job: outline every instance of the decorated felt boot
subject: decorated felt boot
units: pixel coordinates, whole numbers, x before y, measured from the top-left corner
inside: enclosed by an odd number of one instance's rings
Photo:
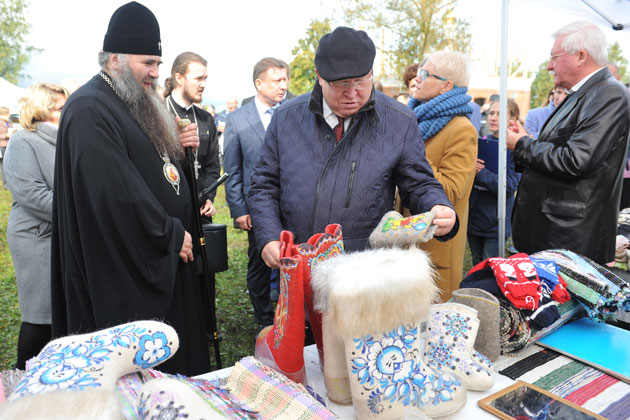
[[[303,276],[304,292],[304,297],[311,327],[316,344],[321,368],[324,369],[324,347],[322,333],[322,314],[314,309],[313,302],[313,291],[311,285],[311,277],[312,269],[316,267],[321,262],[341,254],[344,252],[342,233],[340,225],[336,224],[326,226],[324,233],[319,233],[311,237],[307,243],[299,245],[298,251],[304,262],[304,272]]]
[[[17,406],[22,418],[75,418],[78,412],[90,418],[89,413],[95,413],[94,418],[120,418],[120,409],[115,393],[115,383],[121,376],[155,366],[170,358],[178,350],[179,342],[175,330],[166,324],[156,321],[137,321],[111,328],[87,334],[65,337],[53,340],[43,348],[39,355],[28,362],[28,368],[22,380],[16,387],[8,402],[2,405],[2,418],[13,418],[8,414]],[[38,414],[45,413],[43,417]]]
[[[473,288],[464,288],[456,290],[452,294],[451,301],[471,307],[477,310],[477,314],[480,323],[479,330],[474,343],[474,348],[483,355],[492,360],[496,360],[500,355],[501,350],[500,343],[500,305],[498,299],[493,295],[483,289]]]
[[[426,252],[414,248],[408,250],[384,249],[347,254],[322,262],[313,273],[313,283],[318,307],[323,310],[324,320],[330,322],[333,333],[343,341],[353,406],[357,419],[399,419],[421,414],[437,419],[448,417],[462,408],[466,401],[466,391],[456,376],[434,370],[423,362],[418,323],[427,315],[431,303],[437,296],[438,290],[434,281],[434,273]],[[326,349],[326,369],[331,362]]]
[[[138,410],[139,418],[144,419],[168,420],[173,419],[202,420],[225,419],[226,417],[211,405],[188,384],[176,379],[166,377],[151,380],[143,385],[140,394],[138,404]]]
[[[395,211],[390,211],[383,216],[379,224],[370,235],[369,240],[372,248],[387,248],[394,247],[403,248],[427,242],[432,238],[437,225],[431,225],[436,213],[432,211],[404,218],[401,214]]]
[[[468,306],[452,302],[432,305],[427,324],[427,332],[425,344],[424,358],[426,363],[435,369],[456,374],[462,381],[467,389],[478,391],[484,391],[491,388],[494,383],[493,369],[486,358],[474,352],[473,346],[479,326],[476,310]]]
[[[296,382],[307,384],[303,355],[305,334],[304,326],[305,322],[303,276],[304,271],[302,261],[297,252],[297,248],[293,243],[293,233],[283,230],[280,237],[281,247],[280,274],[279,278],[280,290],[279,298],[274,317],[274,325],[264,328],[259,334],[256,340],[255,357],[265,364],[271,367]]]

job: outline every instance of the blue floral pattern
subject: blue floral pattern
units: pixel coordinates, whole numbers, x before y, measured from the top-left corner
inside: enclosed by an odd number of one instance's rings
[[[493,365],[491,361],[487,357],[475,350],[472,355],[475,362],[479,363],[479,364],[487,369],[493,369]]]
[[[431,370],[419,359],[419,353],[417,349],[418,331],[417,326],[400,326],[378,339],[368,336],[354,340],[355,348],[351,369],[356,378],[369,394],[367,404],[372,414],[379,414],[385,409],[384,403],[401,403],[405,406],[411,406],[421,408],[452,400],[457,387],[462,385],[455,376]]]
[[[470,334],[473,328],[471,324],[471,317],[451,310],[433,310],[431,314],[432,323],[430,322],[427,331],[427,337],[424,354],[424,359],[429,366],[435,369],[452,372],[460,376],[467,384],[465,376],[470,377],[481,373],[490,376],[491,362],[478,352],[471,353],[472,346]]]
[[[107,330],[99,331],[89,335],[64,338],[50,342],[31,363],[22,380],[17,386],[11,398],[17,398],[26,394],[34,394],[63,389],[80,390],[103,387],[101,381],[106,363],[117,357],[129,357],[138,368],[145,368],[153,366],[170,357],[172,350],[164,332],[147,333],[147,329],[134,323],[130,323]],[[132,357],[129,351],[121,353],[122,349],[132,349],[137,342],[137,349]]]
[[[136,353],[134,360],[134,363],[144,369],[155,365],[167,359],[171,354],[171,350],[168,346],[168,340],[166,336],[163,332],[157,332],[152,335],[144,334],[139,340],[139,349]]]

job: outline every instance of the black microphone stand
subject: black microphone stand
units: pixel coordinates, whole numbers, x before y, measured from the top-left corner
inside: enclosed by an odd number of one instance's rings
[[[186,147],[185,149],[188,162],[187,175],[191,181],[190,184],[195,216],[193,217],[196,231],[199,237],[200,253],[202,265],[202,273],[206,287],[202,287],[202,297],[208,304],[210,328],[214,350],[217,369],[222,369],[221,359],[219,345],[221,338],[218,332],[217,327],[215,300],[215,282],[213,277],[209,276],[207,258],[205,251],[205,240],[201,221],[200,208],[201,208],[198,197],[194,166],[195,159],[192,147]]]

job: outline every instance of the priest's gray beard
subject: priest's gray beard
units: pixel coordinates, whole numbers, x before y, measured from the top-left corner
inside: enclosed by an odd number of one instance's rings
[[[151,89],[146,89],[138,82],[126,61],[121,61],[119,70],[117,75],[112,77],[120,98],[127,107],[133,118],[137,121],[161,155],[166,152],[172,159],[183,160],[184,152],[180,142],[178,129],[173,115],[169,112],[162,97],[155,91],[155,81]]]

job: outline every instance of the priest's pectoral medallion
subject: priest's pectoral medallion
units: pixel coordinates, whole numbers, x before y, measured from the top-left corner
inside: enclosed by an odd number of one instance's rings
[[[163,172],[166,179],[173,187],[178,196],[179,192],[180,176],[177,167],[169,161],[170,162],[164,162],[163,168]]]

